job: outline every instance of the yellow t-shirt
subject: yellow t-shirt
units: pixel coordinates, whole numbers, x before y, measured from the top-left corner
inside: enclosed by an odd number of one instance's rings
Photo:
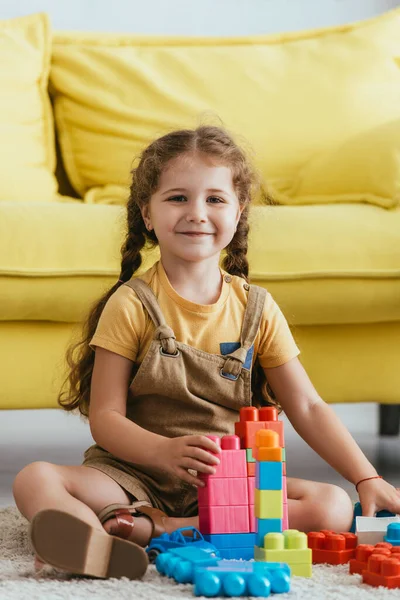
[[[154,266],[140,276],[150,287],[154,293],[167,323],[174,332],[176,340],[209,353],[224,355],[230,353],[240,346],[240,336],[248,294],[244,287],[245,280],[237,276],[225,277],[227,271],[221,270],[223,283],[220,297],[216,303],[208,305],[197,304],[184,298],[177,293],[169,281],[161,261],[158,261]],[[98,346],[123,356],[138,364],[142,362],[152,340],[155,327],[142,303],[132,288],[121,285],[108,300],[100,317],[95,333],[90,342],[91,349]],[[283,364],[296,356],[300,353],[284,316],[269,292],[267,293],[260,327],[253,346],[249,351],[244,367],[250,368],[258,356],[261,367],[275,367]]]

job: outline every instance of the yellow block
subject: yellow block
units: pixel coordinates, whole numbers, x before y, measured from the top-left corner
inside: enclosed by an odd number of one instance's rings
[[[292,568],[292,565],[305,564],[312,564],[312,550],[307,548],[300,550],[293,550],[289,549],[279,550],[268,550],[255,546],[255,560],[270,562],[287,562]]]
[[[283,518],[283,494],[282,490],[261,490],[255,489],[254,513],[255,517],[263,519]]]

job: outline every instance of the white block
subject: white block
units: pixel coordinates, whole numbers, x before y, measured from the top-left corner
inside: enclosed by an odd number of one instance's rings
[[[384,541],[384,537],[387,532],[387,528],[390,523],[396,522],[400,522],[400,516],[395,516],[393,517],[356,517],[356,533],[358,537],[358,544],[370,544],[374,545]]]

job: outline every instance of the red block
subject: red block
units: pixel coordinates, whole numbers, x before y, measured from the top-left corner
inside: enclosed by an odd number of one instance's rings
[[[233,533],[246,533],[250,532],[249,523],[249,505],[241,506],[199,506],[199,528],[202,534]]]
[[[286,476],[286,461],[283,461],[282,464],[283,475]]]
[[[326,563],[333,565],[344,564],[355,557],[357,542],[357,536],[352,533],[337,533],[327,530],[323,530],[319,532],[308,532],[308,547],[312,549],[312,562],[317,564]]]
[[[400,547],[394,547],[390,544],[386,542],[381,542],[375,545],[361,544],[356,548],[355,558],[351,559],[349,565],[349,574],[362,574],[362,572],[368,568],[368,561],[371,555],[382,555],[387,557],[391,557],[395,555],[400,555]]]
[[[391,589],[400,588],[400,554],[398,553],[387,556],[373,552],[369,558],[367,569],[362,571],[362,578],[364,583],[376,587],[383,586]]]
[[[247,473],[246,450],[240,448],[240,441],[238,436],[234,435],[227,435],[220,438],[217,436],[207,436],[219,445],[223,451],[217,455],[220,460],[219,465],[215,465],[216,471],[214,475],[199,473],[198,476],[205,481],[210,478],[222,478],[243,477],[247,477]]]
[[[264,407],[258,410],[256,407],[245,407],[240,410],[240,421],[235,423],[235,432],[240,438],[242,448],[255,448],[255,436],[257,431],[261,429],[270,429],[276,431],[279,435],[279,443],[280,447],[284,448],[284,435],[283,422],[278,420],[278,415],[276,407]]]
[[[204,488],[198,487],[198,506],[224,506],[231,505],[231,506],[248,504],[249,500],[248,493],[248,477],[241,478],[237,477],[231,478],[226,477],[222,478],[208,477]]]
[[[252,463],[247,463],[247,476],[250,477],[255,477],[255,473],[256,469],[255,470],[256,463],[254,462],[250,462]]]

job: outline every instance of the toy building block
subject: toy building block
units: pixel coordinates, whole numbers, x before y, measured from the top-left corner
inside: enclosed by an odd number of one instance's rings
[[[264,539],[266,534],[271,533],[282,533],[283,529],[282,525],[284,520],[280,519],[256,519],[255,529],[256,533],[256,545],[262,547],[264,543]]]
[[[240,448],[240,440],[238,436],[234,435],[226,435],[221,438],[209,435],[208,438],[209,438],[220,446],[222,451],[217,455],[220,461],[219,465],[215,465],[215,474],[209,474],[199,473],[198,476],[205,481],[212,478],[218,478],[247,477],[246,456],[245,450]]]
[[[253,453],[251,448],[246,448],[246,461],[249,462],[255,462],[255,458],[253,457]]]
[[[198,506],[217,506],[240,505],[244,505],[249,503],[248,491],[249,489],[247,477],[225,477],[221,478],[211,477],[206,481],[206,486],[202,488],[198,487]]]
[[[255,532],[257,531],[256,526],[256,518],[254,512],[254,504],[250,505],[249,506],[249,526],[250,532]]]
[[[256,477],[249,477],[247,478],[248,490],[248,500],[250,505],[254,505],[254,499],[256,483]]]
[[[215,547],[223,559],[249,560],[254,558],[254,546],[256,538],[255,533],[240,533],[236,534],[205,534],[204,539]]]
[[[256,407],[245,407],[240,410],[240,421],[235,424],[235,433],[240,437],[242,446],[244,448],[255,448],[255,433],[261,429],[269,429],[277,432],[279,436],[279,445],[283,448],[285,444],[284,441],[283,422],[278,420],[278,415],[276,407],[264,407],[258,410]]]
[[[174,578],[178,583],[189,583],[193,582],[193,574],[196,567],[217,565],[220,559],[212,549],[197,548],[190,546],[185,547],[170,549],[166,552],[162,553],[158,555],[155,563],[157,571],[162,575]]]
[[[282,449],[279,445],[279,439],[277,433],[273,431],[261,429],[256,433],[256,446],[253,450],[253,455],[257,461],[265,461],[282,462]]]
[[[240,506],[199,506],[199,528],[202,534],[242,533],[247,533],[250,531],[249,520],[249,511],[248,504]]]
[[[282,490],[260,490],[256,488],[255,491],[254,513],[256,518],[261,519],[283,519],[283,495]]]
[[[362,517],[362,509],[361,504],[360,502],[356,502],[354,506],[354,515],[352,524],[350,530],[350,532],[355,533],[357,533],[356,528],[356,518],[358,517]],[[386,510],[382,510],[376,513],[376,518],[396,517],[397,516],[393,513]],[[364,543],[369,543],[367,542],[361,542]]]
[[[273,563],[266,564],[251,562],[246,562],[242,564],[229,561],[221,561],[215,566],[196,568],[194,575],[194,594],[198,596],[213,597],[218,596],[233,597],[244,596],[267,597],[272,593],[284,593],[290,591],[290,570],[287,564]]]
[[[264,461],[256,461],[256,474],[257,488],[261,490],[283,490],[284,480],[282,462]]]
[[[355,558],[349,561],[349,574],[362,574],[362,572],[368,568],[368,561],[372,554],[385,556],[389,558],[396,557],[400,557],[400,548],[392,546],[391,544],[385,542],[381,542],[375,545],[363,544],[358,545],[356,549]]]
[[[238,547],[223,549],[220,550],[221,559],[230,560],[242,560],[246,561],[254,559],[254,546],[250,547]]]
[[[256,463],[254,462],[247,462],[247,476],[250,477],[255,477],[255,467]]]
[[[362,571],[362,582],[375,587],[383,586],[391,589],[400,588],[400,557],[390,557],[379,554],[372,553],[368,560],[368,564],[367,569]]]
[[[283,514],[282,527],[282,531],[288,530],[289,529],[288,512],[288,505],[285,503],[283,503]]]
[[[325,563],[333,565],[344,564],[355,557],[357,542],[357,535],[348,532],[339,534],[329,530],[323,530],[319,532],[310,532],[307,534],[308,540],[308,546],[312,551],[312,563],[319,564]]]
[[[393,546],[400,546],[400,523],[390,523],[387,528],[387,533],[384,537],[384,541],[391,544]]]
[[[297,575],[305,577],[311,577],[312,573],[312,551],[307,546],[307,534],[294,530],[287,530],[282,533],[268,533],[264,538],[264,547],[255,546],[255,550],[254,557],[256,561],[286,562],[291,568],[293,575]]]

